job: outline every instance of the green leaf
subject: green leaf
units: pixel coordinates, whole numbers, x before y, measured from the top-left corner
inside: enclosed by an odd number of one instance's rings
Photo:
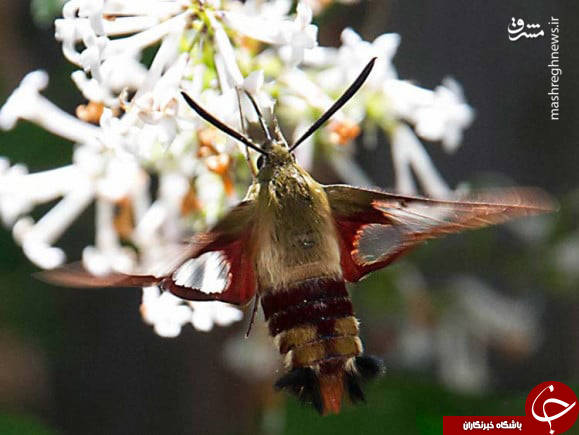
[[[48,27],[56,17],[60,15],[65,0],[32,0],[31,5],[31,13],[34,20],[36,24],[40,27]]]
[[[0,434],[5,435],[57,435],[59,432],[49,427],[32,416],[22,415],[0,414]]]

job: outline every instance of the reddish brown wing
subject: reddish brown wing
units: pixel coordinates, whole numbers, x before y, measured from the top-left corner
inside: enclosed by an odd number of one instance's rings
[[[370,272],[381,268],[389,264],[421,242],[449,234],[500,223],[513,218],[553,211],[556,207],[548,195],[537,189],[513,189],[483,192],[470,196],[459,201],[439,200],[390,194],[342,185],[325,186],[340,241],[342,270],[346,280],[353,282],[357,281]]]
[[[250,301],[255,294],[256,285],[249,227],[247,232],[234,239],[222,234],[216,237],[211,233],[207,234],[212,240],[204,245],[196,254],[188,259],[162,280],[160,284],[161,287],[184,299],[200,301],[207,300],[214,300],[226,302],[238,305],[243,305]]]
[[[181,248],[177,254],[172,256],[167,264],[161,266],[157,264],[148,271],[138,275],[131,275],[116,273],[104,276],[93,276],[79,265],[75,264],[37,274],[40,279],[60,285],[74,287],[139,287],[159,284],[162,288],[184,299],[197,301],[214,300],[240,305],[247,304],[253,297],[256,290],[256,284],[253,261],[253,249],[251,243],[251,234],[254,218],[254,201],[244,201],[234,208],[209,232],[196,235],[190,243]]]
[[[61,267],[54,269],[35,273],[34,276],[39,279],[48,283],[66,287],[89,288],[118,287],[138,287],[154,285],[159,282],[159,278],[152,275],[130,275],[119,273],[113,273],[102,276],[96,276],[89,273],[83,268],[82,263],[78,262],[65,265]]]

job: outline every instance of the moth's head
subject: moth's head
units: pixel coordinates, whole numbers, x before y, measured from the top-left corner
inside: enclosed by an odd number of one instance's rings
[[[242,143],[248,148],[259,153],[257,178],[261,181],[270,180],[278,170],[295,165],[295,159],[292,152],[321,126],[351,98],[363,84],[373,68],[376,58],[372,58],[357,78],[337,101],[305,132],[289,147],[281,132],[273,115],[271,119],[272,124],[269,126],[259,107],[253,98],[248,92],[244,91],[251,102],[258,116],[259,125],[264,136],[265,140],[259,145],[248,137],[225,124],[206,111],[185,93],[181,93],[188,104],[197,114],[220,130]],[[242,115],[241,121],[244,134],[246,129],[244,120]]]
[[[271,180],[275,174],[296,163],[295,157],[288,147],[283,137],[281,140],[276,139],[262,145],[262,149],[267,150],[267,153],[259,156],[257,160],[257,167],[258,171],[257,178],[260,182],[263,182]]]

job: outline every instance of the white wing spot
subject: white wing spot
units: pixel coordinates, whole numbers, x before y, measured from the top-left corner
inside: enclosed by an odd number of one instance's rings
[[[227,288],[229,281],[230,266],[227,257],[220,251],[214,252],[207,252],[196,258],[190,259],[184,263],[173,273],[172,278],[176,285],[200,290],[205,293],[221,293]]]

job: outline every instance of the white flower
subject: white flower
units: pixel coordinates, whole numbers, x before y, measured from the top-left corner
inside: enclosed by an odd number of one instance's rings
[[[372,116],[391,138],[397,190],[409,193],[417,192],[410,169],[415,172],[425,191],[431,194],[444,193],[449,189],[436,171],[427,153],[412,131],[398,123],[405,121],[413,125],[417,135],[430,141],[441,141],[445,151],[452,152],[459,146],[463,130],[469,126],[473,118],[473,111],[465,102],[460,86],[453,80],[447,79],[433,91],[416,86],[406,81],[399,80],[392,62],[401,38],[396,34],[384,34],[376,38],[372,43],[364,41],[357,33],[350,29],[342,31],[342,45],[338,50],[319,47],[315,57],[306,56],[306,63],[319,70],[312,79],[302,72],[293,72],[283,78],[294,92],[306,99],[310,105],[323,109],[328,108],[332,101],[326,98],[327,91],[339,96],[347,84],[355,79],[363,66],[373,57],[377,58],[374,69],[356,99],[348,104],[343,110],[352,120],[360,120],[367,116]],[[365,143],[371,143],[372,134],[366,134]],[[339,120],[342,115],[338,113],[335,119]]]
[[[318,15],[325,9],[331,6],[334,0],[308,0],[304,0],[307,5],[312,9],[314,15]],[[335,0],[338,3],[347,4],[355,4],[359,2],[358,0]]]
[[[444,197],[450,190],[434,166],[424,148],[408,126],[402,124],[396,127],[392,135],[392,156],[396,179],[395,184],[396,190],[400,192],[410,194],[417,191],[413,179],[411,170],[413,170],[425,191],[432,196],[437,197]]]
[[[291,21],[282,16],[277,17],[270,15],[259,16],[251,15],[241,12],[224,12],[223,15],[230,26],[241,33],[250,37],[269,44],[280,46],[282,58],[292,66],[298,65],[304,59],[304,50],[316,48],[317,42],[317,26],[311,24],[312,18],[312,11],[305,3],[299,2],[297,8],[297,13],[295,19]]]
[[[143,49],[162,40],[167,41],[166,35],[182,33],[189,13],[181,2],[144,1],[131,7],[125,2],[118,1],[114,2],[69,1],[64,7],[63,12],[64,18],[55,20],[56,38],[63,43],[63,53],[69,61],[83,68],[84,72],[75,72],[73,78],[85,96],[92,101],[103,102],[112,107],[118,105],[116,98],[123,89],[139,89],[145,79],[145,68],[138,60]],[[152,67],[148,76],[161,74],[159,68]],[[111,19],[103,19],[103,14],[107,15]],[[168,51],[174,56],[176,49]],[[137,16],[126,16],[133,13]],[[90,73],[91,79],[85,74]],[[82,48],[78,51],[79,43]]]
[[[63,263],[65,259],[64,253],[59,249],[51,246],[63,233],[66,229],[80,214],[89,204],[93,197],[93,190],[89,181],[78,173],[79,177],[69,179],[66,194],[52,209],[36,222],[27,217],[21,218],[14,224],[13,232],[16,239],[22,246],[25,253],[34,263],[43,268],[53,268]],[[10,186],[13,190],[12,195],[23,195],[25,191],[21,190],[24,185],[32,186],[35,181],[42,181],[42,176],[47,174],[22,175],[20,180],[12,180]],[[29,207],[36,202],[35,194],[31,194],[26,198],[29,203]],[[31,178],[37,175],[37,179]],[[29,178],[33,179],[32,184]]]
[[[222,326],[227,326],[242,319],[242,312],[230,305],[220,302],[215,301],[211,302],[189,302],[189,304],[193,309],[191,322],[196,329],[202,331],[208,331],[212,329],[215,324]]]
[[[21,215],[30,211],[32,207],[29,201],[22,196],[9,191],[6,187],[11,183],[19,179],[21,175],[27,174],[27,168],[22,165],[15,165],[11,167],[8,159],[0,158],[0,217],[5,225],[9,226],[13,225],[17,218]]]
[[[341,33],[341,39],[343,44],[340,48],[338,54],[338,62],[343,72],[343,77],[349,84],[353,81],[359,73],[361,67],[367,63],[372,57],[378,57],[372,73],[367,82],[367,87],[379,90],[386,80],[397,78],[397,74],[393,66],[392,61],[400,42],[400,35],[393,33],[389,33],[378,36],[372,43],[363,40],[356,32],[348,28]]]
[[[167,292],[163,293],[156,286],[144,288],[141,308],[141,312],[145,321],[154,326],[155,332],[159,335],[165,337],[175,337],[179,335],[183,326],[192,320],[192,312],[190,307],[182,303],[182,300]]]
[[[314,48],[317,44],[317,26],[311,24],[312,18],[312,11],[305,3],[299,3],[297,7],[297,14],[293,23],[282,23],[280,37],[282,46],[281,53],[282,57],[291,65],[298,65],[303,60],[305,50]]]
[[[147,70],[140,62],[138,58],[140,53],[136,52],[132,53],[129,52],[125,54],[112,56],[103,61],[100,71],[101,80],[89,78],[84,71],[75,71],[71,76],[75,84],[81,91],[87,100],[106,103],[110,107],[115,107],[119,105],[118,95],[125,89],[137,89],[141,87],[145,79]]]
[[[554,265],[557,269],[560,272],[569,279],[570,282],[577,282],[579,279],[579,232],[575,232],[568,237],[557,243],[553,250],[551,257]]]
[[[190,322],[198,331],[210,331],[214,325],[227,326],[242,319],[242,312],[228,304],[217,302],[186,302],[167,292],[162,293],[157,286],[144,288],[141,309],[145,321],[154,326],[155,332],[163,337],[175,337],[179,335],[183,326]]]
[[[397,74],[392,62],[400,41],[400,35],[393,33],[382,34],[372,42],[364,41],[354,30],[347,28],[341,34],[342,45],[338,49],[321,47],[306,52],[305,63],[309,66],[323,68],[316,80],[324,90],[334,93],[343,89],[348,84],[353,82],[370,59],[377,57],[373,70],[363,87],[364,91],[381,91],[386,80],[397,79]]]
[[[440,140],[447,150],[454,149],[473,116],[457,84],[448,80],[432,92],[399,80],[392,62],[401,38],[395,34],[385,34],[368,43],[350,29],[344,30],[340,48],[319,47],[310,7],[299,2],[295,16],[288,16],[292,3],[288,0],[238,2],[234,1],[142,0],[70,0],[63,6],[63,17],[54,23],[65,57],[80,68],[71,77],[92,109],[78,112],[83,120],[63,112],[39,93],[48,85],[48,76],[39,70],[28,74],[0,110],[0,129],[12,129],[19,119],[33,122],[76,145],[71,165],[30,175],[25,166],[0,159],[0,215],[29,259],[43,269],[61,265],[66,257],[57,240],[89,205],[95,204],[95,241],[82,251],[83,266],[98,276],[114,271],[167,270],[166,252],[193,231],[205,230],[219,219],[247,184],[247,172],[239,169],[245,147],[206,124],[180,97],[183,90],[217,118],[240,131],[249,122],[257,121],[257,113],[245,93],[251,94],[264,114],[273,110],[272,92],[279,96],[275,108],[286,125],[295,127],[294,139],[312,124],[319,112],[325,111],[354,79],[371,57],[378,57],[374,70],[358,95],[331,120],[352,127],[335,141],[336,132],[328,124],[297,149],[297,159],[310,168],[316,148],[322,144],[330,165],[343,180],[356,185],[373,184],[353,158],[353,140],[363,122],[367,126],[364,137],[369,142],[368,130],[381,128],[391,139],[397,190],[415,192],[412,170],[424,190],[435,195],[449,190],[414,133],[429,140]],[[185,302],[152,286],[143,291],[143,316],[161,336],[176,336],[187,323],[202,331],[239,320],[241,313],[235,308],[221,303]],[[27,215],[37,206],[57,199],[57,204],[36,221]],[[243,35],[258,40],[267,46],[257,55],[241,43]],[[144,49],[153,57],[148,65],[142,62]],[[224,162],[218,170],[209,164],[211,158]]]
[[[43,71],[35,71],[26,75],[18,87],[11,95],[0,110],[0,128],[5,130],[12,129],[18,120],[22,119],[36,123],[52,133],[70,140],[92,142],[97,134],[97,128],[78,119],[62,111],[39,93],[48,85],[48,75]]]
[[[438,327],[435,340],[437,351],[439,374],[444,382],[455,389],[464,392],[478,392],[489,384],[490,371],[488,354],[492,345],[501,347],[509,352],[527,354],[533,351],[541,340],[538,322],[537,309],[525,300],[508,297],[499,293],[474,277],[465,276],[455,278],[451,284],[451,293],[455,303],[443,316]]]
[[[441,141],[447,151],[453,151],[459,146],[463,130],[470,125],[474,117],[473,111],[465,102],[460,86],[453,79],[447,79],[433,91],[417,87],[407,82],[392,80],[385,83],[385,91],[392,102],[392,106],[400,117],[413,123],[419,136],[431,141]]]

